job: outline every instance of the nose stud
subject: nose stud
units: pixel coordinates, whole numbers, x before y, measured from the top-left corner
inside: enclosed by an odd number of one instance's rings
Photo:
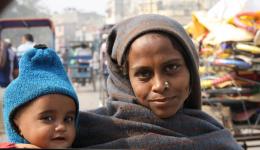
[[[167,81],[165,81],[164,85],[165,89],[168,89],[169,87],[169,82]]]

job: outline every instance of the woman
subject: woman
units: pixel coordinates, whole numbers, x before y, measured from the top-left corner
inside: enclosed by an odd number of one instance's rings
[[[127,20],[120,23],[114,27],[109,35],[107,43],[107,50],[109,71],[108,86],[109,99],[107,106],[90,112],[82,112],[80,116],[78,136],[74,147],[108,148],[129,148],[162,149],[242,149],[236,142],[230,133],[211,117],[200,110],[201,106],[200,94],[201,94],[199,77],[198,72],[198,58],[197,53],[191,41],[180,24],[169,18],[158,15],[142,15]]]

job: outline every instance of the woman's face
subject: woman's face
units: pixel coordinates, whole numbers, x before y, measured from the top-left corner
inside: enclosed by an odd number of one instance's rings
[[[184,59],[180,52],[173,45],[169,38],[163,35],[158,34],[154,33],[150,33],[142,36],[135,40],[131,45],[128,57],[128,69],[130,81],[135,95],[137,98],[139,103],[144,106],[150,109],[160,118],[167,118],[173,116],[182,106],[189,94],[189,85],[190,75]],[[165,82],[168,82],[168,89],[166,86]]]

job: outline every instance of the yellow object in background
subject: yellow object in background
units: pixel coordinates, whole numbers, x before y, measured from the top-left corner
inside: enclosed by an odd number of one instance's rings
[[[195,12],[193,13],[192,14],[192,22],[187,25],[184,27],[187,32],[192,36],[192,38],[198,41],[199,41],[199,38],[206,34],[208,31],[208,30],[200,21],[198,17],[197,17]]]
[[[214,72],[212,68],[211,67],[201,66],[199,68],[199,74],[202,75],[208,73],[213,73]]]
[[[260,47],[254,46],[253,45],[249,45],[241,43],[237,43],[236,46],[237,49],[240,50],[241,50],[255,54],[260,54]]]
[[[204,89],[210,88],[212,85],[212,80],[202,80],[201,83],[201,88]]]
[[[215,18],[211,18],[206,12],[194,12],[192,15],[192,22],[185,27],[186,31],[197,41],[200,41],[201,37],[204,37],[203,43],[206,44],[211,44],[215,45],[223,42],[232,41],[238,42],[236,41],[252,41],[254,37],[254,35],[250,32],[244,29],[239,28],[235,26],[232,24],[227,23],[226,20],[219,20]],[[207,34],[205,38],[204,36]]]
[[[200,52],[200,56],[205,57],[207,57],[213,55],[214,50],[212,49],[214,48],[202,48]]]

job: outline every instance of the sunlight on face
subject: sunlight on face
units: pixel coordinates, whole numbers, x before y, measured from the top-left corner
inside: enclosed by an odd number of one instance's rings
[[[158,117],[163,118],[167,118],[172,116],[181,108],[189,93],[189,85],[190,75],[184,59],[179,50],[177,50],[168,37],[155,33],[150,33],[142,36],[137,39],[132,43],[128,57],[128,64],[129,76],[132,87],[135,94],[140,104],[152,110]],[[169,82],[169,87],[167,90],[165,87],[165,81]]]
[[[76,106],[74,102],[70,97],[58,94],[51,94],[49,95],[41,96],[18,111],[15,116],[14,121],[20,132],[21,137],[22,136],[32,144],[38,146],[42,148],[66,148],[70,147],[75,137],[75,124],[76,110]]]

